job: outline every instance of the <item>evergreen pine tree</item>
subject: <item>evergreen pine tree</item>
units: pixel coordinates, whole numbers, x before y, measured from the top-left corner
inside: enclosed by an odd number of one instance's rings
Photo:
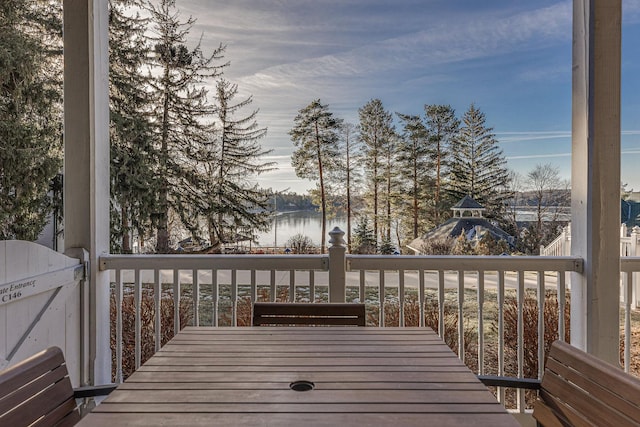
[[[289,133],[296,148],[292,155],[292,165],[295,169],[298,177],[318,181],[321,200],[322,224],[321,253],[325,253],[326,245],[327,195],[327,185],[325,181],[331,173],[339,168],[340,154],[338,147],[339,131],[342,121],[334,117],[328,106],[317,99],[312,102],[306,107],[300,110],[294,121],[294,127]]]
[[[140,7],[139,0],[110,0],[109,18],[110,36],[109,40],[110,58],[110,115],[111,193],[111,252],[131,253],[132,249],[130,238],[132,229],[143,237],[149,229],[157,192],[157,180],[155,176],[153,160],[158,158],[153,146],[153,129],[147,109],[150,102],[149,95],[146,89],[149,79],[142,70],[149,53],[149,44],[145,34],[147,21],[130,12],[130,6]]]
[[[154,99],[154,114],[157,122],[156,149],[158,153],[157,175],[159,179],[158,208],[155,214],[157,232],[156,251],[163,254],[169,251],[169,214],[171,209],[178,215],[183,225],[194,235],[199,236],[199,218],[200,189],[204,180],[201,165],[205,159],[212,125],[204,120],[215,112],[209,102],[204,84],[207,80],[219,76],[222,68],[227,64],[215,65],[221,59],[224,47],[220,46],[207,56],[203,53],[199,44],[192,49],[187,48],[186,40],[195,21],[192,17],[183,22],[175,9],[175,0],[161,0],[159,5],[148,4],[153,29],[155,77],[151,83]]]
[[[258,141],[266,135],[266,128],[260,128],[256,121],[257,109],[245,116],[237,117],[242,109],[250,105],[252,101],[251,97],[238,102],[233,101],[238,91],[237,86],[221,78],[217,84],[216,90],[217,106],[216,110],[217,124],[213,148],[206,166],[210,183],[203,192],[202,199],[205,203],[204,210],[208,224],[210,243],[225,241],[231,229],[262,230],[268,227],[270,218],[266,212],[269,205],[270,195],[252,182],[250,178],[273,169],[274,163],[265,162],[259,159],[268,154],[271,150],[263,150]]]
[[[379,249],[379,253],[382,255],[391,255],[395,253],[396,249],[395,245],[391,242],[391,240],[386,237],[382,237]]]
[[[367,197],[373,219],[373,230],[377,240],[380,231],[379,216],[379,210],[383,201],[382,197],[386,180],[385,170],[386,164],[385,155],[388,151],[388,147],[392,142],[393,134],[392,115],[384,109],[382,102],[378,99],[373,99],[359,109],[360,131],[360,138],[363,144],[363,153],[365,173],[369,186]]]
[[[354,231],[353,252],[355,254],[373,254],[377,253],[377,241],[373,229],[369,224],[368,216],[361,216]]]
[[[0,4],[0,27],[3,31],[0,44],[0,240],[11,239],[35,240],[44,227],[51,212],[52,202],[49,192],[51,183],[62,168],[62,157],[61,60],[61,10],[59,4],[35,0],[3,0]]]
[[[431,148],[431,155],[434,165],[435,174],[433,198],[434,210],[433,219],[435,223],[440,223],[441,215],[449,211],[449,204],[443,203],[442,196],[442,190],[445,186],[445,179],[448,173],[452,152],[451,148],[452,140],[457,133],[461,122],[455,116],[455,110],[449,105],[425,105],[424,110],[425,110],[426,128],[429,135],[429,140]]]
[[[448,191],[453,200],[460,200],[467,194],[486,207],[489,216],[499,217],[504,208],[503,201],[509,196],[502,190],[507,186],[509,177],[505,159],[491,128],[485,126],[486,119],[484,114],[472,104],[463,117],[463,124],[458,134],[452,141],[452,157],[450,181]]]

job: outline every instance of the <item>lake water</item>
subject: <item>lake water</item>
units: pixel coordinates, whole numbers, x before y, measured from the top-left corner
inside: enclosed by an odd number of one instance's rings
[[[272,247],[274,246],[285,247],[287,241],[294,235],[299,233],[307,236],[312,239],[315,245],[319,247],[321,242],[321,213],[314,211],[293,211],[278,213],[269,231],[258,234],[258,238],[259,246],[266,247]],[[327,220],[327,233],[337,226],[346,233],[346,227],[347,219],[345,215],[341,215]],[[535,220],[534,212],[530,211],[530,208],[522,208],[517,210],[516,219],[519,221],[530,221]],[[558,219],[563,220],[570,220],[570,214],[564,214]],[[357,219],[352,219],[352,227],[356,227]],[[328,241],[329,237],[327,234],[327,246],[329,246]]]
[[[258,234],[258,241],[260,246],[277,246],[284,247],[289,239],[293,236],[299,233],[311,238],[315,245],[319,246],[321,242],[322,216],[320,212],[309,211],[280,212],[275,217],[270,231]],[[338,216],[327,220],[327,233],[337,226],[346,232],[346,226],[347,220],[346,216]],[[327,246],[329,237],[327,234]]]

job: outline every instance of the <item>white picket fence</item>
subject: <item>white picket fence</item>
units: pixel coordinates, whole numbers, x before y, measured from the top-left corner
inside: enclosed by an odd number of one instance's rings
[[[626,272],[623,268],[621,280],[621,287],[628,288],[628,296],[625,290],[621,296],[621,300],[626,304],[628,303],[632,309],[637,309],[640,305],[640,269]],[[640,257],[640,227],[636,226],[629,232],[626,225],[622,223],[620,231],[620,254],[623,260],[627,258],[636,257]],[[571,253],[571,236],[570,225],[564,227],[560,235],[547,246],[541,246],[540,251],[540,256],[569,256]]]
[[[620,255],[623,257],[635,257],[640,256],[640,227],[634,227],[629,234],[626,224],[622,224],[620,231]],[[546,246],[540,246],[540,256],[569,256],[571,253],[571,232],[570,225],[564,227],[559,236]]]

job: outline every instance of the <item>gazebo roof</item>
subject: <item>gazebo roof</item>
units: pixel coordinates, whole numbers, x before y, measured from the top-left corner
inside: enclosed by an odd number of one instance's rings
[[[457,210],[487,210],[471,197],[467,195],[450,209]]]

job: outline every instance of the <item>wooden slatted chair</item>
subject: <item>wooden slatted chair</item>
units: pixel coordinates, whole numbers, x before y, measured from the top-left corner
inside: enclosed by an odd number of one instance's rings
[[[357,303],[270,303],[256,302],[253,306],[253,326],[289,326],[294,325],[317,326],[366,326],[365,305]]]
[[[533,416],[541,426],[640,426],[640,379],[627,374],[618,368],[561,341],[555,341],[552,345],[545,367],[545,371],[542,380],[512,378],[508,377],[478,376],[486,386],[497,386],[539,390],[538,399],[534,405]]]
[[[71,426],[78,422],[81,417],[76,403],[76,399],[105,395],[112,391],[117,386],[111,385],[92,387],[72,388],[62,350],[57,347],[50,347],[0,373],[0,426],[14,427],[29,426]]]

